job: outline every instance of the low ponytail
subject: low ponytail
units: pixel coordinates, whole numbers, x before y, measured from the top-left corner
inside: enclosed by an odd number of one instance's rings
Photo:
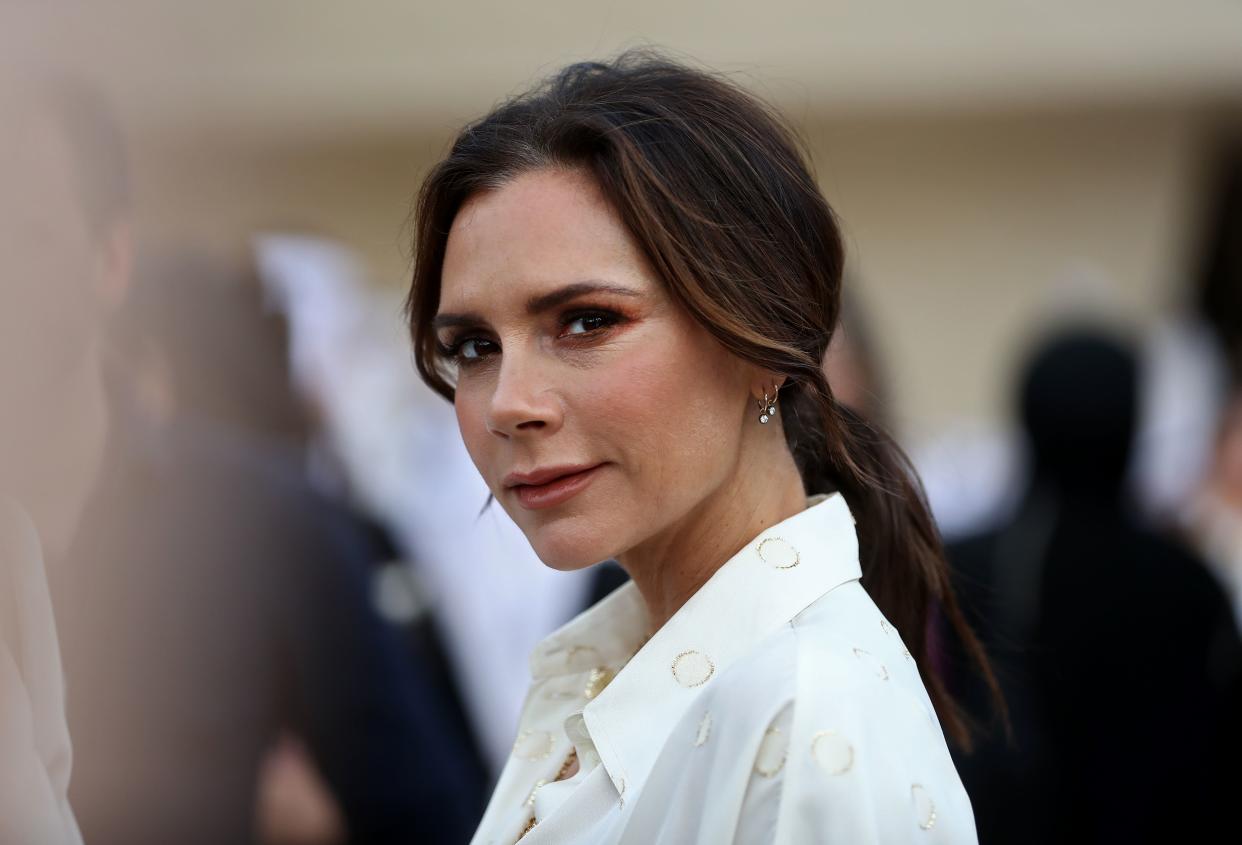
[[[940,720],[951,741],[967,753],[973,748],[972,735],[982,727],[953,698],[934,664],[929,636],[937,611],[954,630],[988,686],[1008,736],[1013,736],[1007,705],[980,641],[963,617],[952,589],[941,537],[930,512],[923,486],[905,451],[882,427],[835,399],[823,374],[799,385],[785,416],[786,436],[809,493],[841,491],[857,521],[862,584],[886,618],[897,628],[916,662]]]

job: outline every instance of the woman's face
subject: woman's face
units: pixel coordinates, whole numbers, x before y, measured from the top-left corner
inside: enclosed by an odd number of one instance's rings
[[[726,350],[670,299],[626,229],[584,171],[546,170],[524,173],[501,187],[469,198],[453,222],[447,243],[436,332],[441,345],[452,350],[458,367],[455,407],[466,449],[497,500],[523,531],[544,563],[561,571],[581,568],[627,551],[673,527],[714,491],[724,490],[736,468],[746,422],[753,424],[752,369]],[[594,468],[556,484],[514,486],[509,474]]]

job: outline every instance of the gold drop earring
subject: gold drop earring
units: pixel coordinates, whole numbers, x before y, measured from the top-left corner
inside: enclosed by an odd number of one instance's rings
[[[764,389],[764,397],[759,406],[761,412],[759,418],[759,423],[766,424],[776,412],[776,399],[779,392],[780,384],[775,386],[775,391],[769,400],[766,388]]]

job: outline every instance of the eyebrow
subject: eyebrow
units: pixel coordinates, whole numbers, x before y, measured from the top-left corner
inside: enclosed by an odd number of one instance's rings
[[[639,291],[618,284],[591,280],[586,280],[569,284],[550,292],[533,296],[527,300],[526,311],[527,315],[536,316],[585,294],[592,293],[609,293],[637,298],[642,295]],[[436,329],[452,326],[479,325],[486,322],[481,316],[473,312],[462,313],[439,313],[433,319],[431,328]]]

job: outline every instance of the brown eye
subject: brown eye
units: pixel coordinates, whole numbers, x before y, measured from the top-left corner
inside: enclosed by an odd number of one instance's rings
[[[592,311],[588,312],[581,312],[571,315],[567,315],[564,325],[568,328],[580,323],[584,326],[581,331],[566,331],[567,335],[582,335],[594,332],[619,322],[619,316],[606,311]]]
[[[439,354],[443,357],[461,365],[467,366],[480,361],[487,356],[487,346],[492,342],[483,338],[473,337],[466,337],[446,345],[438,345]],[[482,349],[478,349],[478,344],[484,344]]]

